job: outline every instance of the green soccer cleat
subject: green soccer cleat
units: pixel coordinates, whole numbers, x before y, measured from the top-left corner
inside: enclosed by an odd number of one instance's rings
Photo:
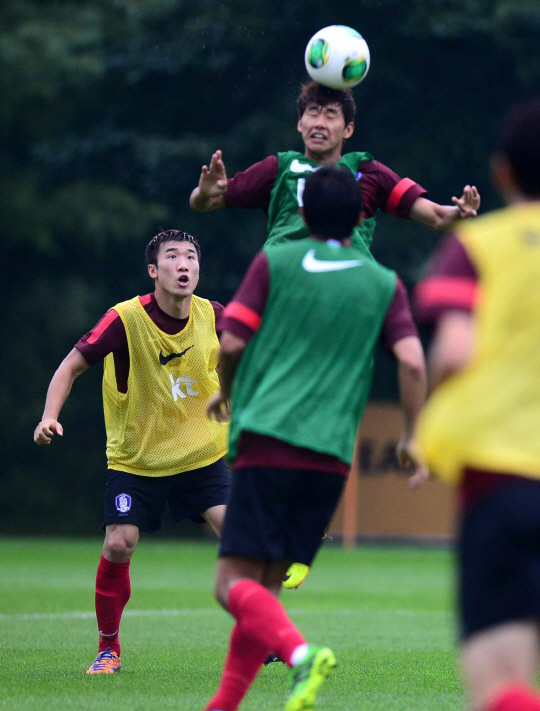
[[[290,696],[285,707],[285,711],[310,711],[314,706],[319,688],[336,665],[336,658],[331,649],[309,645],[307,656],[298,664],[291,668],[290,673],[291,689]]]
[[[285,589],[297,589],[307,576],[309,572],[309,568],[307,565],[300,563],[293,563],[286,572],[282,584]]]

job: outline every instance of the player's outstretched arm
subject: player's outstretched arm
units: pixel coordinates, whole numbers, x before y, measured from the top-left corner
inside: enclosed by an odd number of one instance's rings
[[[75,379],[90,367],[80,352],[74,348],[62,362],[53,377],[49,386],[42,420],[35,429],[34,440],[37,445],[49,445],[54,434],[63,435],[63,429],[57,418],[70,392]]]
[[[210,398],[208,403],[207,410],[208,415],[211,419],[215,419],[219,422],[224,422],[228,420],[229,414],[229,407],[228,403],[231,396],[234,377],[239,363],[247,344],[245,340],[242,339],[230,332],[225,330],[222,334],[220,341],[221,346],[219,364],[221,389]]]
[[[463,311],[449,310],[439,319],[428,358],[429,386],[431,391],[438,387],[440,383],[466,366],[470,359],[473,345],[473,322],[471,314]]]
[[[467,185],[464,189],[462,196],[460,198],[452,197],[453,205],[440,205],[422,197],[417,198],[413,205],[409,214],[410,218],[418,222],[439,232],[447,231],[456,220],[466,219],[470,217],[476,216],[480,205],[480,196],[476,187]]]
[[[427,375],[423,349],[419,338],[415,336],[408,336],[396,342],[392,348],[397,360],[400,398],[404,416],[404,422],[403,431],[398,446],[398,457],[401,466],[407,468],[413,467],[409,483],[412,488],[417,487],[428,478],[428,471],[426,467],[416,462],[413,451],[413,435],[417,419],[425,401],[427,392]]]
[[[227,189],[227,176],[221,150],[217,150],[212,156],[210,166],[203,165],[198,185],[192,192],[190,198],[190,207],[197,212],[206,212],[225,207],[225,202],[224,195]]]

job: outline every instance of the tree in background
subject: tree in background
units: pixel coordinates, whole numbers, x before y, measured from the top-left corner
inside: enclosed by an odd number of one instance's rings
[[[330,23],[349,24],[363,33],[371,47],[372,65],[368,78],[355,92],[359,110],[350,150],[368,150],[377,158],[429,187],[435,200],[459,190],[463,174],[472,177],[483,193],[483,208],[493,207],[485,169],[493,122],[507,104],[533,92],[540,79],[540,7],[536,0],[362,0],[356,3],[336,0],[328,7],[312,0],[277,0],[272,4],[247,0],[199,0],[7,0],[0,6],[0,221],[4,252],[5,308],[10,347],[2,350],[4,378],[1,400],[8,455],[1,473],[0,515],[4,530],[87,530],[101,506],[100,482],[106,462],[93,455],[104,436],[99,402],[91,375],[66,410],[64,448],[40,453],[30,446],[33,427],[56,362],[109,304],[151,288],[144,274],[143,245],[158,227],[183,227],[198,234],[206,256],[199,294],[224,301],[231,296],[247,264],[265,237],[264,219],[258,214],[196,216],[188,208],[189,192],[214,147],[221,147],[232,175],[262,156],[300,144],[295,129],[295,99],[300,81],[306,79],[302,50],[314,31]],[[413,284],[433,243],[433,234],[415,225],[387,222],[382,215],[373,254]]]

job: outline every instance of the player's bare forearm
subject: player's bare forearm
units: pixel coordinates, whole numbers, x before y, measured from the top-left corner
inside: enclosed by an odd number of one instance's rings
[[[400,399],[404,415],[404,438],[408,439],[412,436],[417,419],[425,401],[427,393],[427,375],[424,355],[420,340],[413,335],[400,340],[392,347],[398,363],[398,378]]]
[[[430,390],[434,390],[439,384],[465,367],[470,359],[473,342],[473,321],[470,313],[459,311],[448,311],[439,321],[429,354],[428,366]]]
[[[452,199],[453,205],[440,205],[425,198],[420,197],[414,202],[409,215],[411,219],[438,232],[444,232],[449,230],[457,221],[476,216],[480,205],[480,196],[475,186],[465,186],[463,194],[460,198],[454,197]]]
[[[77,349],[73,349],[59,366],[50,383],[48,390],[43,416],[34,433],[34,440],[38,445],[49,444],[53,434],[63,435],[62,427],[57,421],[62,408],[70,393],[73,383],[77,377],[90,367]]]
[[[223,395],[226,399],[230,399],[235,374],[239,363],[246,346],[246,341],[225,330],[221,337],[221,345],[219,365],[221,389]]]

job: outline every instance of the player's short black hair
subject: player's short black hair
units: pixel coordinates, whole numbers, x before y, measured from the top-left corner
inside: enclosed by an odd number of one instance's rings
[[[150,240],[145,249],[145,257],[147,265],[152,264],[157,265],[157,258],[160,246],[162,244],[169,241],[186,242],[193,244],[197,253],[199,262],[201,258],[201,248],[196,238],[182,230],[166,230],[158,233]]]
[[[302,117],[308,105],[313,103],[322,107],[332,104],[337,104],[341,106],[345,121],[345,125],[347,126],[354,121],[356,113],[356,106],[352,90],[337,90],[326,87],[314,81],[310,81],[301,85],[301,91],[297,99],[298,119]]]
[[[540,97],[515,105],[502,120],[496,143],[496,151],[507,157],[513,169],[515,178],[519,187],[525,195],[532,197],[540,197]]]
[[[363,208],[361,189],[355,177],[349,170],[332,166],[325,166],[313,173],[307,178],[303,195],[304,218],[312,234],[323,236],[340,240],[350,236],[354,227]]]

